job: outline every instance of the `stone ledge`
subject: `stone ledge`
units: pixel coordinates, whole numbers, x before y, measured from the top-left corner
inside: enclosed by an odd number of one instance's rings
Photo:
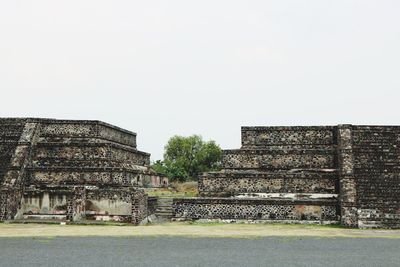
[[[114,129],[128,134],[135,135],[136,137],[136,133],[119,127],[102,121],[96,120],[65,120],[61,119],[45,118],[22,117],[10,117],[8,118],[0,118],[0,126],[1,124],[5,124],[7,123],[11,125],[23,125],[26,123],[34,123],[57,124],[86,124],[99,125]]]
[[[330,149],[287,149],[289,150],[273,149],[265,148],[249,149],[245,148],[241,149],[231,149],[223,150],[223,155],[236,154],[260,155],[312,155],[316,154],[325,155],[332,155],[336,153],[336,149],[332,146],[332,148]]]
[[[173,199],[174,204],[180,203],[195,204],[229,204],[252,205],[264,204],[275,205],[318,205],[323,204],[329,206],[337,206],[338,204],[337,199],[301,199],[297,200],[281,199],[275,199],[253,198],[238,198],[234,197],[230,198],[222,198],[224,197],[219,198],[213,197],[208,198],[204,197],[204,198],[199,197],[197,198],[187,198]]]
[[[252,130],[260,131],[261,130],[265,130],[282,131],[301,130],[328,130],[332,131],[336,129],[338,127],[336,126],[242,126],[241,129],[245,131]]]
[[[216,172],[205,172],[198,177],[203,178],[234,178],[232,179],[251,178],[279,179],[286,178],[296,178],[313,179],[328,178],[337,179],[338,173],[338,169],[300,169],[278,170],[249,170],[237,169],[239,170],[232,169]]]

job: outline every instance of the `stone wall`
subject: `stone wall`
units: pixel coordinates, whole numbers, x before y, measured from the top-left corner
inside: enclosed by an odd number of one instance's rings
[[[108,188],[99,188],[95,186],[62,186],[42,189],[26,189],[23,196],[20,207],[15,219],[25,219],[36,220],[40,219],[51,220],[61,220],[78,221],[87,220],[124,222],[137,224],[147,217],[147,205],[142,204],[147,201],[147,196],[143,190],[135,189],[130,187]],[[138,214],[132,213],[133,212],[138,212]]]
[[[136,225],[138,225],[149,215],[148,212],[148,197],[144,190],[140,189],[141,190],[135,190],[135,191],[132,197],[132,223]]]
[[[25,124],[12,124],[0,121],[0,183],[1,185],[8,170],[12,157],[17,146],[21,135],[24,128]]]
[[[14,217],[17,213],[21,206],[22,190],[17,188],[18,189],[7,188],[3,188],[1,189],[0,190],[0,221],[14,219]]]
[[[125,188],[92,188],[87,190],[86,197],[86,219],[106,221],[131,222],[134,215],[132,213],[133,197],[135,193],[132,188],[127,187]]]
[[[289,146],[297,148],[309,148],[307,147],[315,148],[332,145],[336,143],[335,135],[336,133],[336,127],[328,126],[291,126],[287,127],[242,127],[242,148],[247,148],[278,147],[284,148],[284,146]]]
[[[201,218],[212,219],[260,219],[298,220],[302,218],[306,220],[338,220],[343,226],[354,227],[371,227],[400,228],[400,126],[368,126],[340,125],[339,126],[297,127],[242,127],[242,149],[226,150],[223,154],[223,171],[206,173],[199,176],[199,191],[202,198],[194,199],[175,199],[176,218],[193,219]],[[336,211],[328,216],[303,216],[295,211],[300,207],[307,207],[306,210],[325,210],[327,206],[325,200],[331,196],[329,208]],[[304,203],[304,196],[313,201],[313,205]],[[281,199],[290,198],[290,205]],[[270,204],[262,204],[264,200]]]
[[[24,215],[30,216],[28,215],[60,215],[67,216],[67,203],[71,198],[72,190],[67,190],[60,188],[55,189],[57,190],[48,190],[44,191],[36,190],[25,190],[21,203],[20,214],[17,216],[22,219]]]
[[[356,199],[358,211],[358,222],[360,227],[377,227],[400,228],[400,127],[370,126],[351,126],[352,138],[353,164],[356,189]]]
[[[212,219],[235,220],[263,220],[296,221],[312,221],[323,222],[337,221],[337,208],[336,201],[332,200],[318,201],[298,201],[294,202],[290,200],[249,199],[221,198],[194,198],[192,199],[175,199],[173,204],[175,217],[182,219]]]
[[[250,171],[234,172],[227,171],[223,172],[217,172],[205,173],[199,176],[198,189],[201,196],[233,196],[242,193],[261,193],[265,192],[276,193],[337,193],[337,174],[335,171],[323,172],[308,172],[302,171],[289,173],[287,172],[268,172]]]
[[[42,168],[36,170],[29,173],[29,178],[30,183],[40,185],[44,185],[48,184],[55,185],[76,184],[97,185],[105,185],[116,186],[120,185],[127,186],[129,185],[136,186],[141,172],[132,170],[131,171],[127,171],[111,169],[105,169],[103,170],[99,169],[85,170],[73,169],[66,172],[65,169],[52,169]]]
[[[158,204],[158,197],[148,197],[147,209],[148,213],[147,215],[150,216],[156,213],[156,211]]]
[[[223,171],[206,173],[199,177],[199,191],[202,197],[195,199],[174,199],[175,217],[187,219],[234,219],[338,222],[347,227],[375,227],[400,228],[400,126],[368,126],[340,125],[336,126],[300,127],[242,127],[242,148],[223,151]],[[0,220],[6,220],[38,216],[72,220],[108,220],[127,221],[138,224],[144,220],[154,208],[143,190],[137,187],[159,186],[167,181],[149,169],[149,154],[136,150],[136,134],[98,121],[76,121],[41,119],[0,119]]]
[[[175,215],[177,219],[221,219],[276,220],[290,222],[296,221],[300,222],[337,223],[340,217],[337,198],[339,189],[337,143],[337,127],[242,127],[242,148],[223,151],[222,171],[205,173],[199,176],[199,192],[202,198],[185,200],[176,199],[174,203]]]
[[[136,223],[147,215],[147,195],[136,187],[142,186],[142,181],[152,179],[146,177],[157,177],[157,173],[150,170],[150,154],[136,150],[136,134],[99,121],[85,121],[24,118],[20,119],[0,118],[0,220],[23,219],[55,219],[75,221],[86,220],[111,220],[132,222]]]
[[[136,148],[136,133],[131,132],[115,126],[98,121],[67,120],[37,119],[23,119],[26,121],[40,122],[43,126],[41,137],[41,141],[50,142],[54,141],[57,142],[64,141],[69,142],[70,138],[84,138],[92,139],[92,141],[105,140],[109,142],[117,143]]]
[[[149,154],[115,144],[93,143],[82,143],[78,144],[66,143],[57,144],[51,143],[39,143],[33,163],[33,167],[49,166],[54,167],[64,166],[62,164],[73,164],[78,167],[81,166],[85,167],[85,164],[90,164],[94,167],[121,167],[124,165],[150,165]]]
[[[70,194],[67,200],[67,211],[66,218],[71,221],[79,221],[85,219],[86,197],[86,188],[83,186],[74,186],[72,189],[72,194]]]
[[[293,169],[330,169],[335,168],[335,150],[322,150],[298,149],[294,150],[260,149],[239,149],[237,150],[225,150],[224,149],[222,163],[225,169],[268,169],[272,170]]]
[[[14,155],[15,158],[15,151],[18,145],[23,131],[25,127],[25,123],[13,123],[6,121],[0,120],[0,221],[5,220],[12,217],[13,213],[18,209],[19,205],[19,200],[20,190],[8,187],[3,188],[2,186],[5,179],[9,179],[5,176],[9,177],[8,172],[12,170],[11,161]],[[18,170],[14,170],[14,172]]]
[[[14,123],[7,121],[0,120],[0,122],[3,138],[0,142],[0,147],[7,147],[7,150],[3,151],[5,156],[1,159],[5,161],[1,165],[0,173],[4,175],[0,179],[1,182],[0,187],[0,220],[13,219],[21,205],[21,200],[26,182],[27,170],[32,159],[40,130],[40,124],[31,122],[23,123]],[[14,128],[20,128],[21,132],[14,132]],[[19,133],[19,137],[15,135]],[[12,129],[10,134],[9,129]]]
[[[353,159],[352,140],[351,125],[340,125],[338,129],[338,158],[339,180],[339,204],[341,211],[341,223],[343,226],[354,227],[358,227],[357,212],[356,193],[356,189],[354,175]]]

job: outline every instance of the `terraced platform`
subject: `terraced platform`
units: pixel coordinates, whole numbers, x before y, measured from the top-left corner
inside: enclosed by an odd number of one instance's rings
[[[0,220],[71,220],[76,221],[89,219],[94,220],[111,220],[138,223],[147,215],[147,196],[141,188],[145,182],[157,178],[158,174],[149,169],[150,154],[137,150],[135,133],[98,121],[57,120],[49,119],[23,118],[0,118]]]
[[[351,227],[373,227],[400,228],[400,126],[366,126],[340,125],[335,126],[263,127],[242,127],[242,148],[223,151],[222,170],[218,172],[210,172],[201,174],[198,179],[199,198],[185,199],[174,199],[174,216],[176,220],[193,220],[202,219],[282,221],[296,223],[337,223]]]

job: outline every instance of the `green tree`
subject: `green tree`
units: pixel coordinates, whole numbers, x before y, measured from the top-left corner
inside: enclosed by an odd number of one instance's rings
[[[154,170],[164,174],[172,180],[185,181],[197,179],[197,175],[202,172],[216,170],[220,170],[222,152],[220,147],[213,141],[204,142],[201,137],[202,136],[194,135],[189,137],[175,136],[170,139],[165,147],[164,156],[164,160],[154,162],[152,166]]]
[[[171,181],[186,181],[190,179],[184,169],[169,162],[166,165],[165,161],[158,160],[151,165],[152,169],[167,176]]]

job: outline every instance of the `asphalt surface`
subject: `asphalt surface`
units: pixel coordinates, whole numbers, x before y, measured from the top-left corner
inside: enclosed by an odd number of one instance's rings
[[[168,267],[177,266],[230,266],[357,266],[400,266],[400,239],[366,238],[329,238],[271,237],[256,239],[211,238],[152,237],[59,237],[57,238],[0,238],[0,266],[97,266],[148,266],[153,267],[164,266]]]

